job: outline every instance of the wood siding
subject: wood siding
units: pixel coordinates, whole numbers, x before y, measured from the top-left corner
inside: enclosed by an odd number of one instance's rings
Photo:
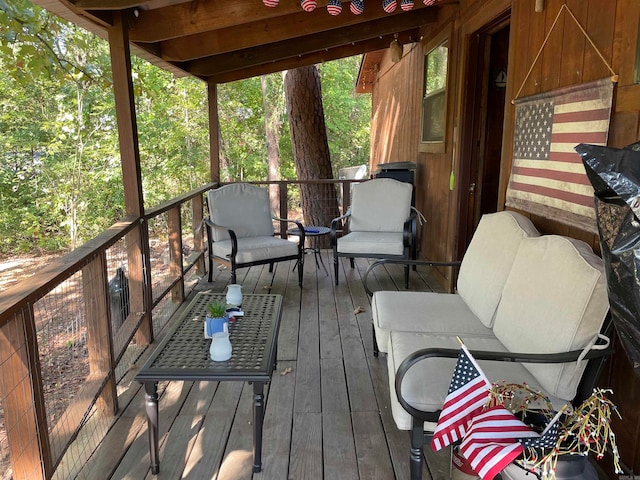
[[[514,108],[510,100],[521,97],[611,76],[607,62],[618,76],[609,139],[609,146],[622,147],[640,139],[640,84],[634,84],[640,4],[637,0],[546,0],[544,11],[536,13],[534,9],[535,0],[460,0],[460,4],[441,8],[438,24],[424,27],[422,40],[414,45],[406,45],[403,60],[392,65],[387,52],[379,64],[378,79],[372,90],[373,109],[371,159],[372,172],[381,162],[414,161],[418,164],[416,179],[416,205],[427,218],[421,241],[421,256],[435,260],[456,259],[462,250],[456,242],[465,240],[459,229],[461,217],[467,214],[466,196],[461,193],[470,172],[465,171],[460,145],[465,139],[465,115],[469,114],[465,102],[469,41],[472,35],[506,12],[510,12],[510,42],[498,209],[503,209],[511,166],[514,123]],[[423,81],[423,54],[434,46],[434,39],[449,29],[450,60],[445,143],[441,153],[430,153],[419,147],[421,116],[421,96]],[[640,473],[640,424],[639,403],[640,381],[632,375],[625,353],[618,351],[602,383],[615,391],[614,399],[626,420],[614,423],[624,464],[636,474]],[[539,216],[530,216],[542,232],[566,235],[584,240],[599,252],[598,236]],[[534,61],[563,3],[571,10],[602,55],[602,59],[566,11],[560,17],[535,65]],[[456,188],[449,191],[449,179],[452,163],[455,171]],[[444,272],[443,282],[448,288],[453,285],[452,273]]]

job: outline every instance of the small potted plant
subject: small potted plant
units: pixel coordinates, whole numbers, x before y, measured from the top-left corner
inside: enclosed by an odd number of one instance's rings
[[[212,302],[207,305],[208,312],[207,317],[212,318],[222,318],[226,316],[226,305],[219,301]]]
[[[210,338],[215,332],[228,332],[228,325],[229,319],[226,312],[226,304],[219,301],[215,301],[208,304],[207,309],[208,313],[206,315],[204,325],[205,338]]]

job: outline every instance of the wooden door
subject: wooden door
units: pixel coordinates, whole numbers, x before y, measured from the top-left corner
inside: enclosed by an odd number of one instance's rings
[[[463,147],[461,160],[467,172],[467,182],[461,186],[461,203],[460,222],[461,242],[459,242],[460,256],[464,252],[482,215],[499,210],[498,197],[503,130],[510,26],[508,16],[503,16],[469,37],[468,70],[462,143]]]

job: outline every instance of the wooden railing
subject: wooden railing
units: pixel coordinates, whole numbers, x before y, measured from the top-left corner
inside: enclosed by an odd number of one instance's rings
[[[43,268],[35,275],[3,293],[0,302],[0,444],[0,471],[11,468],[13,480],[74,477],[110,427],[117,411],[119,396],[131,379],[131,367],[144,349],[160,331],[185,298],[187,292],[205,272],[206,249],[202,221],[204,210],[204,194],[217,184],[209,184],[148,210],[143,218],[125,218],[89,242]],[[251,182],[263,185],[277,185],[279,216],[285,219],[296,206],[290,205],[291,193],[305,183],[338,184],[343,214],[350,202],[350,180],[318,180],[303,182]],[[280,233],[286,236],[286,223],[282,222]]]

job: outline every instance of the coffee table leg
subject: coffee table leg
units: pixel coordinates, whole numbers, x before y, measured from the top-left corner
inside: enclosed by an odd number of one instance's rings
[[[159,474],[158,441],[158,405],[157,382],[154,381],[144,382],[145,390],[145,404],[147,419],[149,441],[150,459],[151,472],[154,474]]]
[[[254,382],[253,386],[254,392],[254,436],[253,440],[254,452],[254,456],[253,473],[261,472],[262,462],[261,456],[262,452],[262,435],[264,416],[264,396],[263,391],[264,387],[264,383],[258,382]]]

